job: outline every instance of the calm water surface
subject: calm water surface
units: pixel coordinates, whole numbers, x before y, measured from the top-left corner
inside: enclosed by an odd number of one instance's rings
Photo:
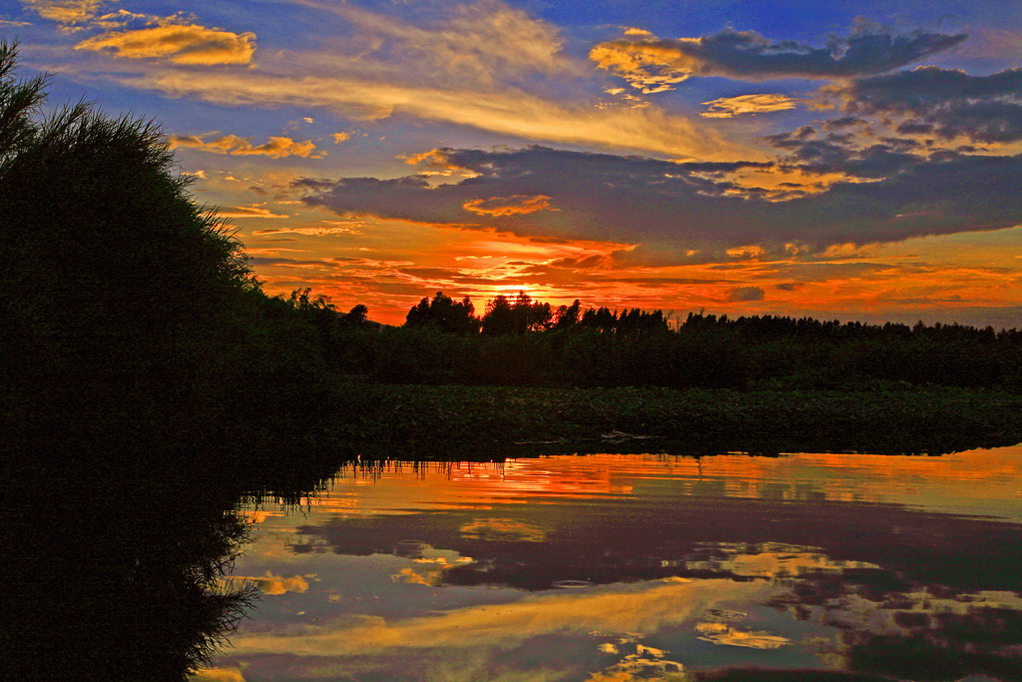
[[[1022,679],[1022,446],[935,457],[805,454],[776,457],[720,456],[700,459],[659,455],[567,455],[508,461],[502,464],[393,462],[346,466],[301,508],[251,504],[242,511],[252,521],[252,542],[235,566],[232,584],[253,583],[264,593],[226,651],[204,675],[215,680],[509,680],[752,679],[753,671],[786,671],[771,679],[812,679],[809,671],[855,671],[864,679],[960,680]]]

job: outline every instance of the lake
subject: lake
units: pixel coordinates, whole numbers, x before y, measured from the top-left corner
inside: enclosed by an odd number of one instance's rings
[[[932,457],[800,453],[767,458],[737,454],[698,458],[659,454],[560,455],[497,462],[351,462],[301,504],[248,503],[240,506],[252,535],[229,580],[230,587],[253,586],[261,593],[228,647],[200,677],[211,680],[510,680],[881,679],[942,680],[1022,679],[1022,445]]]

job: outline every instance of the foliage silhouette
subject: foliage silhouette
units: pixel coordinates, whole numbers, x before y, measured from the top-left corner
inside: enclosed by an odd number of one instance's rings
[[[468,297],[457,303],[438,290],[432,300],[423,297],[420,303],[409,310],[406,319],[406,327],[432,327],[446,333],[467,334],[478,332],[480,327],[479,321],[474,317],[474,307]]]
[[[0,251],[6,263],[0,271],[0,420],[10,497],[4,512],[14,593],[2,642],[5,679],[183,679],[210,654],[239,614],[246,596],[222,590],[217,576],[243,537],[243,527],[228,513],[258,470],[268,476],[282,452],[308,459],[345,429],[345,416],[359,409],[359,394],[343,390],[329,372],[321,330],[324,306],[299,294],[295,303],[265,296],[256,282],[229,227],[213,213],[195,204],[158,127],[150,121],[108,117],[84,102],[66,106],[45,119],[38,115],[45,96],[45,77],[17,79],[17,47],[0,42]]]
[[[437,334],[454,328],[430,320],[452,300],[440,294],[413,307],[403,328],[386,328],[346,335],[338,342],[345,350],[335,354],[341,371],[384,382],[403,383],[585,387],[608,386],[658,386],[682,389],[697,387],[754,390],[888,390],[918,386],[948,386],[981,389],[998,388],[1016,392],[1022,390],[1022,332],[1015,329],[998,331],[955,324],[878,325],[776,316],[729,317],[692,313],[672,326],[663,311],[611,310],[605,307],[582,310],[579,301],[553,311],[549,304],[537,302],[523,292],[513,298],[501,295],[488,302],[484,315],[477,320],[481,334],[464,317],[472,304],[467,298],[460,305],[459,336]]]

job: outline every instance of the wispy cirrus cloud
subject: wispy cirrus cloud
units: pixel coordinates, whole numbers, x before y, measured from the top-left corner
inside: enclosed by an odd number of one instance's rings
[[[391,650],[406,647],[473,647],[495,645],[508,649],[524,640],[552,633],[605,631],[610,632],[647,632],[664,625],[683,622],[700,609],[734,594],[759,595],[770,591],[764,584],[721,580],[688,581],[678,577],[642,583],[619,584],[579,594],[534,595],[503,605],[500,610],[472,607],[449,610],[438,615],[389,621],[368,616],[337,624],[303,626],[292,631],[259,633],[238,637],[233,650],[240,654],[288,652],[296,656],[339,656]]]
[[[540,73],[562,76],[583,74],[585,63],[563,53],[564,41],[557,27],[534,17],[523,10],[497,0],[450,4],[449,9],[442,10],[424,27],[381,11],[373,11],[348,3],[323,2],[319,0],[301,0],[301,4],[335,15],[356,29],[356,48],[369,47],[378,63],[401,63],[417,71],[425,66],[446,78],[456,77],[481,82],[507,82],[509,77]]]
[[[252,235],[259,236],[290,233],[315,237],[320,237],[334,235],[359,235],[363,233],[364,222],[360,221],[324,221],[313,225],[291,226],[266,229],[253,231]]]
[[[800,100],[780,93],[762,93],[715,99],[702,103],[709,108],[699,116],[706,118],[730,118],[742,115],[774,112],[794,109],[798,104]]]
[[[509,197],[491,197],[483,199],[473,199],[463,204],[463,208],[473,213],[497,217],[515,215],[522,215],[547,210],[558,210],[550,205],[550,197],[545,195],[514,195]]]
[[[716,131],[698,127],[689,115],[657,108],[597,108],[604,96],[590,62],[565,53],[559,28],[497,0],[446,5],[426,18],[409,19],[351,5],[309,1],[301,3],[344,39],[324,40],[314,49],[254,51],[254,36],[201,27],[180,17],[135,30],[114,30],[81,42],[80,49],[121,58],[103,74],[101,61],[89,62],[87,70],[129,87],[152,90],[170,97],[195,99],[220,105],[263,108],[316,107],[351,120],[411,119],[457,125],[525,140],[637,150],[678,157],[732,158],[745,146],[724,140]],[[252,68],[212,69],[196,79],[193,64],[249,64]]]
[[[39,14],[42,18],[64,24],[75,24],[87,21],[95,17],[100,7],[109,0],[21,0],[22,6]]]
[[[208,28],[173,16],[153,19],[154,25],[145,28],[109,31],[82,41],[75,46],[76,50],[104,51],[118,58],[137,59],[164,59],[176,64],[193,65],[244,64],[249,63],[256,48],[254,32],[239,33],[217,28]]]
[[[184,147],[206,152],[239,156],[261,155],[273,158],[282,158],[290,156],[318,159],[326,156],[327,152],[323,150],[318,151],[313,140],[297,141],[289,137],[271,136],[266,143],[254,145],[250,139],[231,134],[206,139],[211,134],[186,136],[178,135],[170,135],[168,141],[172,149]]]
[[[251,204],[251,205],[226,208],[217,211],[217,215],[221,217],[234,219],[241,218],[274,219],[281,219],[290,217],[284,214],[277,214],[265,207],[265,204]]]
[[[710,158],[735,157],[744,147],[724,140],[713,130],[699,129],[690,118],[656,109],[597,109],[584,102],[560,102],[510,88],[493,91],[439,87],[332,76],[302,75],[296,64],[301,63],[301,55],[286,55],[286,67],[279,70],[272,65],[263,65],[257,70],[231,73],[221,72],[204,74],[201,80],[184,71],[160,69],[134,75],[116,77],[122,84],[154,90],[174,97],[192,97],[217,104],[264,107],[290,105],[306,107],[322,107],[351,118],[373,120],[403,115],[425,120],[455,124],[531,140],[649,151],[678,156]]]

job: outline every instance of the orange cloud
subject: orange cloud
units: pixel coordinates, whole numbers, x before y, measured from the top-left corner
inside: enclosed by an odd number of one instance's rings
[[[185,136],[171,135],[168,139],[171,148],[187,147],[210,153],[234,155],[264,155],[273,158],[281,158],[291,156],[316,159],[325,157],[327,153],[321,150],[317,154],[315,144],[312,140],[296,141],[289,137],[271,136],[268,141],[260,145],[253,145],[250,139],[231,134],[206,141],[205,135],[194,136]]]
[[[251,235],[260,236],[287,233],[292,233],[306,236],[319,237],[331,235],[359,235],[364,234],[360,228],[366,223],[356,220],[345,221],[340,220],[336,221],[323,221],[315,225],[307,226],[295,226],[279,227],[253,231]],[[248,249],[251,254],[255,249]]]
[[[550,205],[550,197],[545,195],[514,195],[506,197],[492,197],[485,199],[477,199],[466,202],[462,205],[464,209],[480,215],[486,215],[495,217],[527,214],[545,210],[557,211]]]
[[[66,24],[80,23],[94,17],[98,8],[107,0],[21,0],[23,6],[34,11],[45,19]]]
[[[425,28],[346,3],[329,3],[304,0],[304,4],[338,15],[353,26],[359,35],[393,46],[406,60],[405,68],[416,62],[432,70],[438,67],[446,73],[483,82],[494,82],[510,73],[532,72],[555,74],[582,73],[585,67],[581,61],[566,56],[562,51],[563,42],[556,27],[502,2],[479,2],[459,5],[457,11],[438,19],[431,28]]]
[[[738,145],[724,141],[717,133],[697,128],[688,117],[667,113],[655,107],[597,109],[586,103],[560,103],[507,86],[491,91],[470,88],[400,82],[398,75],[390,83],[368,74],[363,78],[312,75],[302,69],[302,55],[289,55],[287,65],[281,64],[279,74],[268,68],[241,72],[211,72],[198,79],[190,72],[167,70],[117,77],[125,85],[152,89],[171,96],[188,96],[219,104],[268,107],[281,106],[324,107],[347,117],[375,120],[402,114],[426,120],[448,122],[526,139],[658,152],[681,157],[722,158],[748,157],[749,152]]]
[[[672,90],[673,86],[688,79],[692,74],[692,67],[687,67],[682,64],[682,54],[677,50],[660,44],[625,41],[616,41],[599,44],[593,47],[588,56],[599,68],[607,70],[623,78],[633,87],[647,95]]]
[[[246,64],[250,62],[255,49],[255,34],[248,32],[239,34],[220,29],[208,28],[195,24],[180,23],[176,17],[157,19],[158,25],[152,27],[133,30],[107,32],[78,43],[74,49],[111,52],[115,57],[134,59],[166,59],[173,63],[193,65]]]
[[[751,114],[764,113],[794,109],[800,100],[778,93],[766,93],[762,94],[753,94],[727,98],[720,98],[702,103],[710,108],[699,115],[705,118],[730,118],[745,114]]]
[[[726,29],[718,33],[694,38],[662,40],[643,34],[630,34],[630,38],[601,43],[592,48],[588,57],[600,68],[610,71],[644,93],[662,92],[692,76],[721,76],[746,80],[763,80],[793,77],[832,79],[882,73],[906,65],[929,55],[950,49],[965,40],[966,36],[918,32],[905,35],[896,35],[886,32],[854,30],[847,38],[834,38],[827,47],[817,48],[788,41],[772,42],[756,32]]]
[[[275,575],[268,570],[265,575],[256,577],[246,576],[232,576],[224,580],[229,583],[239,583],[247,585],[254,585],[267,595],[280,595],[290,592],[305,593],[309,588],[309,583],[306,578],[315,576],[304,576],[296,575],[290,578]]]
[[[721,645],[734,646],[757,649],[776,649],[791,643],[791,641],[784,637],[763,632],[741,631],[724,623],[708,622],[702,622],[695,625],[696,631],[700,633],[699,639]]]
[[[196,682],[245,682],[244,676],[240,668],[219,668],[200,668],[194,672],[190,679]]]
[[[650,633],[667,626],[678,625],[720,602],[742,599],[763,598],[775,588],[759,582],[744,583],[712,579],[693,582],[678,577],[633,584],[621,584],[586,590],[581,594],[532,595],[494,609],[483,606],[446,610],[436,615],[393,620],[370,616],[322,625],[305,625],[280,633],[260,633],[236,637],[233,651],[240,655],[287,652],[297,656],[335,656],[367,654],[400,647],[457,648],[487,646],[509,647],[512,643],[554,632],[588,634],[597,631],[615,633]]]
[[[254,204],[246,206],[241,206],[223,209],[216,213],[223,218],[262,218],[267,219],[288,218],[288,215],[274,213],[260,204]]]

